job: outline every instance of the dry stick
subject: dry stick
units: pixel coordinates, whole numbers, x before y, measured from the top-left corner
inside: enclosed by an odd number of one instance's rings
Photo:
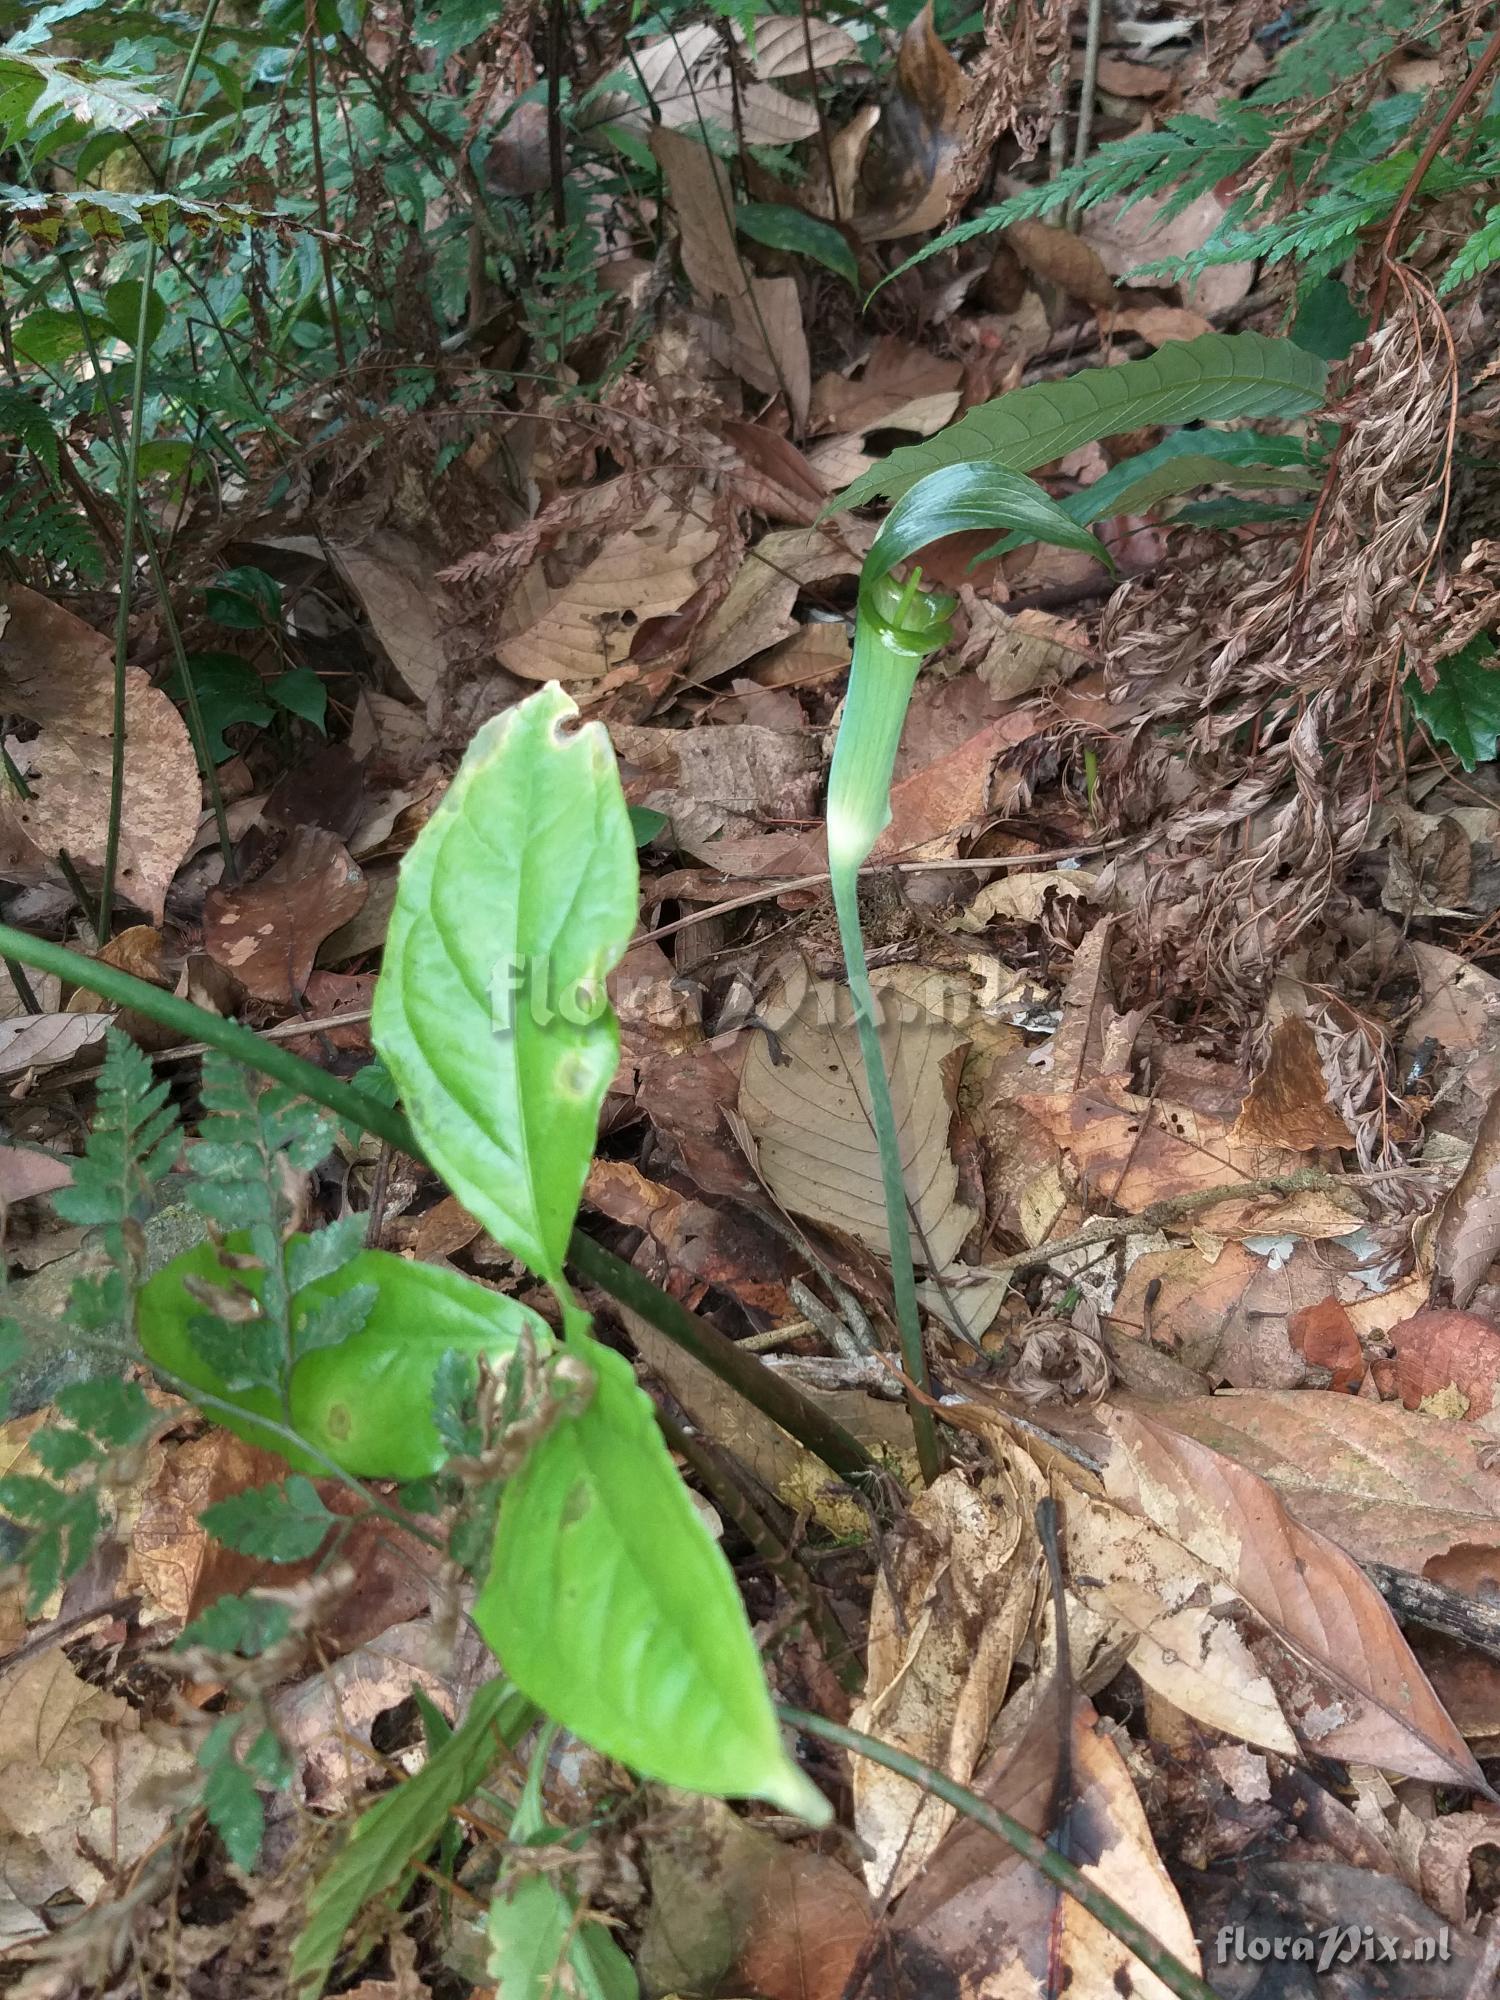
[[[659,1408],[656,1420],[670,1448],[686,1459],[722,1512],[744,1535],[761,1558],[789,1590],[811,1628],[828,1663],[847,1693],[858,1695],[864,1678],[858,1655],[830,1611],[822,1590],[749,1498],[712,1446]]]
[[[1087,157],[1092,129],[1102,33],[1102,0],[1088,0],[1084,61],[1073,160],[1075,167],[1082,166]],[[1068,205],[1063,220],[1064,226],[1071,229],[1076,226],[1078,210],[1076,201]]]
[[[0,923],[0,954],[89,990],[120,1007],[133,1008],[166,1027],[190,1036],[196,1031],[207,1045],[318,1103],[418,1161],[425,1156],[405,1117],[350,1083],[329,1074],[241,1024],[226,1020],[114,967]],[[640,1274],[576,1231],[569,1251],[574,1265],[695,1357],[800,1442],[843,1480],[868,1487],[877,1483],[881,1469],[863,1445],[837,1421],[716,1328],[693,1315]]]
[[[936,1768],[888,1744],[803,1710],[778,1704],[779,1717],[790,1726],[892,1770],[1002,1840],[1046,1878],[1075,1899],[1097,1921],[1138,1957],[1179,2000],[1217,2000],[1210,1986],[1171,1953],[1132,1915],[1033,1832]]]

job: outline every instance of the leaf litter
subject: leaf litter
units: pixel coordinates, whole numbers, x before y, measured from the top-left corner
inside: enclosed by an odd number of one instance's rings
[[[972,562],[983,542],[930,552],[928,573],[960,588],[956,643],[920,681],[866,908],[951,1470],[882,1517],[705,1367],[627,1311],[618,1320],[649,1382],[785,1530],[830,1621],[817,1626],[731,1523],[725,1530],[779,1690],[903,1747],[1071,1854],[1191,1969],[1218,1928],[1451,1927],[1441,1992],[1463,1992],[1496,1914],[1500,1392],[1500,805],[1482,657],[1431,697],[1450,589],[1485,607],[1483,544],[1464,585],[1434,567],[1454,369],[1446,319],[1417,284],[1353,361],[1344,392],[1354,423],[1316,537],[1228,535],[1153,511],[1115,537],[1124,583],[1071,556]],[[1063,107],[1068,17],[991,9],[957,56],[923,9],[872,74],[869,42],[839,22],[778,16],[644,33],[580,102],[579,129],[618,129],[653,165],[662,256],[634,259],[601,195],[588,224],[636,334],[589,401],[572,373],[521,383],[487,435],[464,434],[465,506],[415,496],[394,417],[280,517],[250,489],[195,536],[298,572],[274,645],[325,678],[356,768],[344,800],[308,722],[227,724],[236,866],[221,874],[186,726],[144,667],[128,667],[119,894],[153,940],[149,975],[349,1072],[389,905],[378,871],[414,839],[473,724],[556,678],[608,726],[643,830],[642,934],[613,986],[624,1046],[586,1199],[589,1225],[646,1275],[785,1374],[916,1486],[892,1329],[879,1166],[826,894],[820,806],[868,520],[823,515],[840,488],[1000,390],[1231,324],[1280,325],[1248,261],[1165,281],[1138,267],[1201,248],[1232,194],[1092,205],[1077,228],[1029,220],[898,277],[862,317],[830,265],[746,241],[740,194],[835,230],[866,291],[985,178],[1003,195]],[[224,1679],[161,1691],[147,1669],[186,1622],[243,1591],[309,1618],[252,1693],[290,1753],[298,1801],[334,1822],[423,1762],[416,1693],[454,1720],[485,1671],[420,1540],[365,1523],[338,1535],[338,1561],[272,1565],[215,1544],[197,1513],[266,1476],[245,1446],[176,1412],[144,1464],[119,1467],[117,1556],[29,1620],[17,1594],[0,1604],[17,1660],[1,1677],[0,1936],[32,1948],[91,1906],[120,1908],[163,1842],[221,1869],[173,1815]],[[589,1834],[598,1899],[651,1991],[817,1999],[916,1990],[1091,1996],[1166,1990],[1095,1922],[954,1807],[871,1762],[822,1770],[845,1804],[846,1838],[643,1789],[630,1830]],[[93,945],[69,870],[96,888],[107,830],[113,653],[100,600],[77,609],[13,583],[0,648],[8,753],[29,792],[0,800],[0,872],[11,913]],[[34,1008],[0,967],[0,1073],[14,1117],[0,1175],[16,1270],[42,1265],[107,1015],[38,982]],[[509,1260],[427,1177],[348,1143],[302,1195],[322,1217],[365,1209],[372,1240],[516,1287]],[[1188,24],[1106,20],[1097,110],[1129,131],[1196,87]],[[351,1992],[418,1994],[465,1963],[427,1928]],[[254,1883],[229,1962],[275,1931],[296,1873],[289,1819],[277,1865]],[[1416,710],[1460,758],[1387,756],[1381,707],[1408,671]],[[1059,498],[1076,496],[1156,433],[1039,469]],[[607,1781],[557,1768],[549,1795],[582,1838]],[[466,1889],[498,1843],[476,1811]],[[803,178],[779,182],[756,149],[795,151]],[[1055,1574],[1037,1525],[1044,1496],[1059,1518]],[[26,1451],[31,1410],[7,1427],[7,1465]]]

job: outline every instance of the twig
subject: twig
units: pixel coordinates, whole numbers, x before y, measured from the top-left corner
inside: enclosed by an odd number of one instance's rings
[[[1368,1560],[1362,1566],[1398,1619],[1442,1634],[1500,1660],[1500,1605],[1463,1594],[1420,1575]]]
[[[1074,166],[1082,166],[1086,160],[1091,138],[1098,73],[1102,27],[1103,0],[1088,0],[1085,50],[1073,160]],[[1076,226],[1077,202],[1068,205],[1063,218],[1064,226],[1071,229]]]
[[[1267,1194],[1287,1195],[1303,1192],[1345,1192],[1357,1185],[1356,1177],[1334,1175],[1303,1168],[1287,1174],[1267,1176],[1168,1197],[1131,1216],[1094,1218],[1075,1234],[1024,1250],[974,1269],[974,1276],[988,1278],[1046,1265],[1060,1256],[1137,1234],[1152,1234],[1187,1216],[1227,1201]]]

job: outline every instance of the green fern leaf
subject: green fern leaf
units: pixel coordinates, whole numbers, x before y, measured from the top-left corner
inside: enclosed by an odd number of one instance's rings
[[[849,509],[901,496],[922,477],[951,465],[975,461],[1025,473],[1093,440],[1149,425],[1247,417],[1290,417],[1315,409],[1323,399],[1327,365],[1286,341],[1245,333],[1205,336],[1189,343],[1170,343],[1148,357],[1115,368],[1087,370],[1068,379],[1022,388],[973,410],[928,441],[896,450],[853,482],[833,505]]]

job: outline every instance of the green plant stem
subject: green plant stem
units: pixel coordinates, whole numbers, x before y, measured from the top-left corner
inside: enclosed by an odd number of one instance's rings
[[[1217,2000],[1212,1989],[1127,1911],[1045,1841],[1010,1816],[932,1766],[877,1739],[805,1711],[778,1704],[778,1715],[790,1726],[892,1770],[956,1809],[964,1816],[1002,1840],[1046,1878],[1070,1896],[1127,1948],[1180,2000]]]
[[[576,1270],[640,1316],[783,1428],[847,1483],[867,1490],[882,1468],[856,1438],[783,1376],[765,1367],[759,1358],[686,1309],[639,1272],[576,1228],[569,1245],[569,1260]]]
[[[0,958],[9,958],[88,990],[117,1006],[135,1010],[189,1041],[201,1042],[292,1089],[417,1160],[424,1156],[404,1116],[347,1082],[330,1075],[280,1045],[119,969],[0,923]],[[786,1380],[580,1232],[575,1231],[569,1253],[576,1267],[693,1356],[795,1438],[847,1483],[870,1485],[882,1469],[855,1437]]]
[[[110,802],[100,896],[97,935],[102,946],[110,935],[123,806],[126,712],[126,673],[136,528],[139,515],[138,458],[144,430],[144,407],[150,325],[157,254],[155,238],[147,234],[133,367],[128,457],[123,469],[125,482],[121,544],[119,602],[116,616]],[[180,117],[218,11],[219,0],[207,0],[173,100],[172,121]],[[164,187],[173,134],[169,123],[165,141],[162,181]],[[96,369],[101,395],[108,393]]]

